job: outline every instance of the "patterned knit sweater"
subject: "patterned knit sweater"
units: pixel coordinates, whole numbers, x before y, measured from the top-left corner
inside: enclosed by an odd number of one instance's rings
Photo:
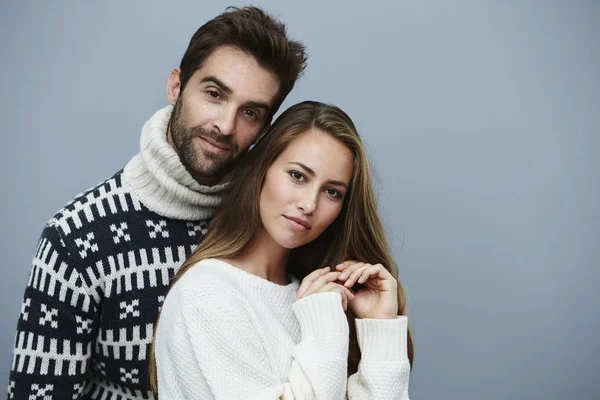
[[[155,396],[149,391],[148,356],[155,322],[169,285],[170,278],[206,232],[208,218],[213,215],[227,184],[205,187],[198,184],[185,169],[175,152],[166,141],[166,128],[172,109],[170,105],[154,114],[142,129],[140,153],[133,158],[123,170],[104,182],[80,195],[61,210],[49,221],[42,233],[32,266],[17,327],[8,392],[8,399],[151,399]]]
[[[296,279],[282,287],[217,259],[206,259],[193,266],[174,286],[165,300],[156,336],[156,353],[159,396],[161,400],[206,399],[247,399],[282,400],[301,399],[332,400],[371,400],[388,399],[407,400],[410,368],[407,356],[407,317],[388,320],[356,319],[356,329],[362,354],[357,373],[347,378],[347,360],[349,343],[349,325],[343,310],[340,293],[317,293],[295,301],[299,283]]]

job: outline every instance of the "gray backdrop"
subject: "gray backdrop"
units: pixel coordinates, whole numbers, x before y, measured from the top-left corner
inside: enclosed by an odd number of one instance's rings
[[[309,68],[284,106],[309,98],[334,103],[350,113],[365,138],[379,176],[380,205],[409,298],[416,352],[411,384],[412,399],[597,399],[600,395],[600,329],[598,284],[600,280],[600,94],[600,1],[365,1],[357,2],[314,0],[281,3],[267,0],[258,2],[287,23],[292,36],[305,42],[310,52]],[[16,322],[37,239],[45,222],[73,196],[118,171],[137,150],[141,126],[152,113],[165,104],[165,81],[171,69],[177,66],[194,30],[232,3],[219,1],[144,2],[82,2],[5,1],[0,4],[1,120],[2,227],[0,237],[3,276],[0,280],[0,393],[7,385]]]

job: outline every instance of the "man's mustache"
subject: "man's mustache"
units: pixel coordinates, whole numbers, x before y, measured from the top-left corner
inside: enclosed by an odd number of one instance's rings
[[[228,135],[223,135],[216,131],[212,130],[207,130],[201,127],[195,127],[191,129],[192,135],[202,137],[221,145],[226,147],[232,151],[237,152],[237,145],[233,140],[232,136]]]

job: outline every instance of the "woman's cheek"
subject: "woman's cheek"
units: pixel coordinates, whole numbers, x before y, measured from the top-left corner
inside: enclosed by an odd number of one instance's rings
[[[329,227],[335,220],[337,218],[341,211],[341,205],[336,202],[335,203],[331,202],[330,203],[326,209],[326,217],[324,218],[325,222],[324,223],[323,231]]]

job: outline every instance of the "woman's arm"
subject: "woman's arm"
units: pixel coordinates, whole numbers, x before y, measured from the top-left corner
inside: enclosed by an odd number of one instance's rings
[[[408,390],[410,367],[407,351],[408,322],[406,316],[398,316],[397,281],[387,269],[380,264],[373,265],[361,262],[349,261],[336,266],[337,271],[343,271],[339,278],[348,289],[358,283],[364,286],[355,293],[354,297],[348,305],[357,317],[356,324],[358,344],[361,350],[361,360],[358,366],[358,371],[348,379],[348,396],[350,400],[369,399],[389,399],[408,400]]]
[[[313,294],[301,299],[294,304],[293,309],[301,327],[302,339],[295,349],[294,354],[293,368],[298,367],[303,373],[296,376],[298,387],[311,387],[315,399],[344,399],[346,395],[348,347],[349,339],[349,331],[347,318],[342,309],[342,296],[338,293],[325,292]],[[295,396],[302,399],[313,397]],[[309,385],[304,385],[303,376]],[[304,391],[297,394],[309,394]]]
[[[410,366],[407,354],[407,317],[401,316],[394,319],[377,320],[373,319],[356,319],[356,325],[358,340],[361,351],[361,360],[358,366],[358,371],[348,378],[348,398],[352,400],[367,399],[377,400],[382,399],[388,399],[409,400],[408,393]]]

